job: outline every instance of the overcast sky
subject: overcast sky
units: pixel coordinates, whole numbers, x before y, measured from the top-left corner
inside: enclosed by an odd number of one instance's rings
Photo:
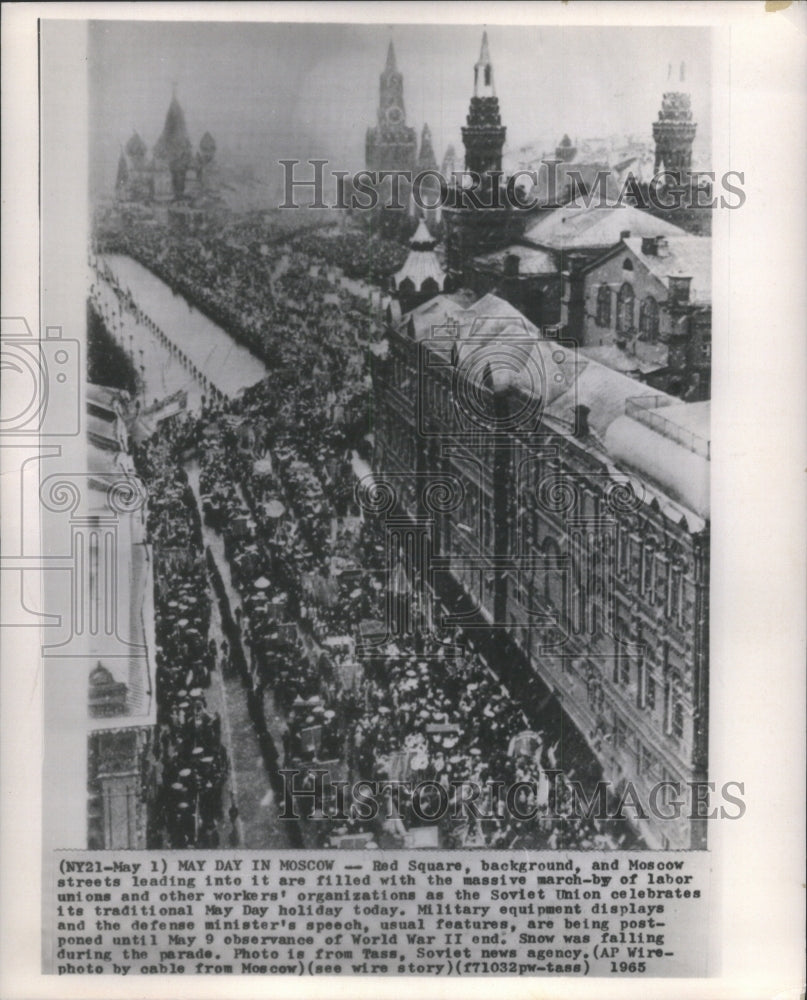
[[[394,40],[399,70],[403,73],[407,121],[419,131],[425,121],[430,125],[439,163],[448,143],[454,143],[461,157],[460,129],[467,113],[482,33],[480,26],[430,26],[107,21],[89,24],[89,78],[92,190],[112,191],[119,148],[136,128],[150,148],[158,138],[175,82],[194,146],[208,129],[218,144],[220,158],[252,161],[263,177],[279,176],[278,158],[328,156],[342,169],[363,169],[365,130],[375,123],[379,81],[389,40]],[[697,145],[703,149],[710,136],[710,34],[708,29],[509,27],[493,25],[488,31],[496,87],[510,150],[537,139],[553,145],[566,131],[573,139],[616,134],[650,137],[664,90],[689,90],[699,130]],[[686,61],[686,82],[679,84],[680,62]]]

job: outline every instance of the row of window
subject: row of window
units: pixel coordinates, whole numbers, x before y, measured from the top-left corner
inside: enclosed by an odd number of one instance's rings
[[[635,313],[636,297],[631,282],[624,282],[617,293],[616,300],[616,329],[618,333],[629,333],[635,330]],[[659,304],[651,294],[642,299],[639,312],[639,331],[643,338],[651,342],[656,342],[659,332]],[[612,290],[608,284],[602,283],[597,294],[596,326],[610,328],[612,325]]]
[[[612,555],[612,538],[605,534],[594,535],[575,533],[561,549],[556,540],[545,534],[547,527],[538,512],[522,520],[523,535],[518,539],[520,551],[560,556],[563,552],[571,557],[571,571],[577,580],[578,600],[585,604],[591,603],[588,598],[604,593],[604,581],[610,581],[614,572],[623,585],[635,584],[635,590],[653,609],[663,607],[666,617],[680,628],[684,625],[685,565],[682,558],[677,558],[664,551],[660,542],[654,537],[640,538],[620,524],[616,529],[616,567]],[[547,582],[551,574],[546,573]]]
[[[636,756],[637,772],[652,776],[658,774],[662,764],[655,755],[643,745],[632,727],[619,714],[613,713],[613,744],[615,749],[631,752]],[[679,741],[683,740],[685,732],[685,706],[673,686],[668,684],[664,687],[663,726],[664,733]],[[602,688],[596,674],[590,674],[587,680],[587,698],[590,709],[598,713],[602,711],[603,703]],[[649,695],[645,707],[654,712],[657,704],[656,681],[651,675],[647,675],[648,687],[652,692],[652,704]]]

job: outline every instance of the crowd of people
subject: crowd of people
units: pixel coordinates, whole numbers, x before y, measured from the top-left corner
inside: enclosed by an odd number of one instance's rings
[[[197,508],[184,469],[175,456],[188,445],[179,427],[166,425],[137,451],[136,458],[141,474],[151,487],[147,527],[155,558],[154,585],[156,656],[157,731],[154,749],[157,790],[156,808],[152,823],[152,838],[170,848],[219,846],[220,840],[219,822],[223,817],[223,796],[229,767],[227,750],[222,742],[221,715],[208,709],[206,698],[212,671],[219,667],[216,641],[209,636],[211,609]]]
[[[324,240],[319,233],[307,232],[294,237],[291,243],[294,249],[315,258],[322,258],[330,264],[341,268],[347,276],[382,284],[402,267],[408,254],[408,248],[399,242],[378,236],[371,238],[360,232],[345,232],[332,235]]]
[[[381,272],[392,273],[402,265],[400,244],[377,240],[370,246],[351,235],[311,236],[305,232],[285,243],[276,243],[263,224],[247,215],[222,226],[203,228],[192,234],[178,233],[169,228],[141,222],[96,234],[94,253],[124,254],[136,259],[232,335],[272,369],[281,369],[298,360],[283,353],[315,334],[317,341],[346,340],[354,348],[368,341],[374,319],[367,300],[342,286],[333,266],[362,279],[376,280]]]
[[[304,791],[315,786],[314,772],[326,767],[333,780],[401,781],[401,790],[371,821],[341,810],[326,795],[300,814],[309,816],[309,843],[320,845],[354,842],[402,847],[431,826],[426,843],[444,846],[613,848],[627,832],[625,826],[592,818],[558,818],[572,781],[594,782],[597,769],[584,754],[576,761],[558,747],[559,735],[524,713],[524,707],[469,645],[459,657],[425,635],[400,636],[362,654],[362,623],[383,633],[389,584],[382,519],[337,511],[341,494],[333,491],[333,481],[299,458],[286,438],[280,446],[256,393],[251,400],[185,422],[195,430],[176,436],[175,463],[181,463],[186,438],[198,442],[203,513],[209,526],[223,535],[232,580],[242,600],[237,623],[249,657],[250,695],[259,721],[264,690],[270,688],[287,721],[281,756],[286,766],[300,770],[294,787]],[[461,800],[458,784],[481,788],[484,798],[472,808]],[[349,466],[347,454],[323,450],[319,467]],[[519,784],[517,807],[492,793]],[[243,434],[243,428],[266,427],[262,435]],[[550,781],[545,773],[561,766],[562,775]],[[331,820],[319,818],[322,812],[337,812]]]
[[[209,530],[220,533],[239,604],[236,626],[244,648],[250,714],[262,741],[268,739],[262,697],[268,687],[286,720],[279,760],[299,771],[299,788],[316,787],[314,773],[325,764],[333,778],[426,783],[423,797],[402,794],[375,818],[365,820],[357,809],[316,820],[335,805],[326,795],[308,809],[307,844],[524,847],[616,847],[628,836],[627,824],[556,815],[575,778],[588,785],[597,779],[597,765],[582,747],[569,750],[552,719],[531,714],[534,704],[511,691],[472,644],[449,648],[423,632],[384,638],[391,589],[399,586],[388,571],[384,518],[359,511],[354,494],[358,456],[367,428],[364,418],[369,377],[359,340],[371,321],[369,310],[327,275],[304,234],[283,245],[254,233],[239,244],[231,228],[208,238],[180,239],[165,231],[145,228],[119,237],[115,250],[132,254],[228,328],[252,344],[272,370],[270,377],[233,400],[210,400],[200,414],[179,417],[144,447],[138,464],[149,485],[151,538],[158,553],[184,546],[193,558],[172,564],[171,574],[157,582],[158,641],[160,645],[160,748],[165,776],[162,808],[171,843],[198,843],[214,837],[227,765],[218,723],[204,709],[205,682],[215,662],[206,633],[209,613],[196,504],[182,466],[190,458],[199,461],[202,513]],[[520,783],[517,810],[494,797],[474,810],[457,798],[456,782],[473,783],[483,790]],[[563,775],[550,783],[545,773],[557,764]],[[450,808],[435,809],[444,796]]]

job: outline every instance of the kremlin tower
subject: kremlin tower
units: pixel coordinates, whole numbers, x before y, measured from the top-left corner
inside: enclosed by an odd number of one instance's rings
[[[498,99],[495,94],[493,68],[486,31],[483,35],[480,55],[474,67],[474,90],[462,135],[465,152],[465,170],[474,176],[463,178],[477,187],[473,199],[468,196],[461,182],[450,186],[450,195],[444,211],[446,258],[449,287],[453,289],[463,285],[465,264],[471,257],[503,247],[520,233],[521,221],[518,215],[506,202],[502,172],[502,152],[507,128],[502,125]]]
[[[368,129],[366,139],[366,166],[368,170],[414,170],[417,152],[417,138],[415,129],[407,126],[403,92],[403,75],[398,71],[393,43],[390,41],[385,68],[380,77],[379,102],[376,127]]]
[[[664,170],[674,175],[678,183],[686,182],[692,166],[692,148],[698,124],[693,121],[690,96],[688,93],[677,91],[664,93],[657,121],[653,123],[653,134],[655,142],[655,154],[654,175]],[[682,63],[680,73],[680,82],[684,81],[684,64]]]

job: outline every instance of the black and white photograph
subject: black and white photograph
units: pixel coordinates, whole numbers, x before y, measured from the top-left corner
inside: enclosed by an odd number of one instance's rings
[[[89,489],[108,491],[110,476],[142,492],[116,528],[114,582],[104,578],[104,532],[87,525],[84,635],[88,641],[87,812],[75,843],[92,848],[279,847],[706,848],[706,825],[688,806],[674,822],[667,799],[708,775],[711,291],[710,201],[727,195],[710,182],[709,32],[581,29],[556,46],[552,31],[222,24],[89,23],[91,233],[86,396]],[[600,62],[543,117],[523,97],[543,80],[596,59]],[[131,646],[107,659],[100,601],[115,591],[119,607],[151,607],[119,624],[113,642]],[[611,71],[630,51],[631,77]]]
[[[231,18],[221,5],[186,4],[176,17],[87,8],[87,18],[37,20],[39,313],[2,309],[4,493],[19,509],[3,554],[4,628],[39,647],[42,974],[58,977],[310,976],[699,978],[722,972],[714,934],[725,844],[761,804],[725,748],[733,643],[758,648],[727,599],[725,556],[739,498],[712,476],[713,432],[720,476],[734,453],[720,437],[743,410],[733,329],[734,233],[756,181],[735,155],[728,123],[732,29],[704,18],[642,19],[650,4],[615,4],[628,21],[489,22],[475,5],[449,5],[437,24],[357,7],[341,22],[259,4]],[[753,708],[741,733],[753,743]]]

